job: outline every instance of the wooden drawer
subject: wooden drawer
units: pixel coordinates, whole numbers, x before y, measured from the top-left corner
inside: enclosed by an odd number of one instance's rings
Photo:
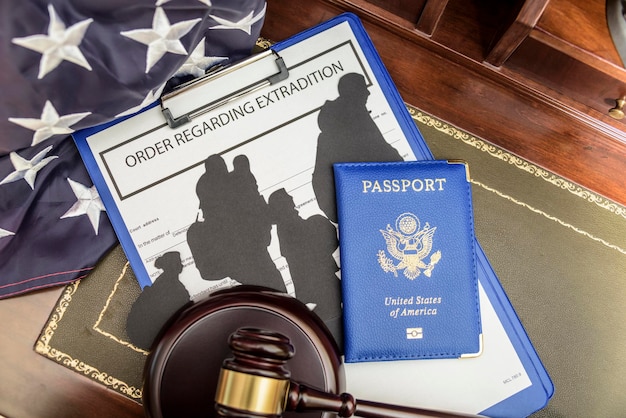
[[[367,2],[382,8],[403,19],[414,23],[418,21],[421,15],[427,0],[416,0],[408,2],[401,0],[395,0],[391,1],[387,0],[367,0]]]
[[[546,87],[556,93],[555,99],[578,110],[599,121],[621,130],[626,130],[626,119],[616,120],[609,116],[609,110],[616,106],[616,100],[626,96],[626,70],[563,41],[537,28],[522,43],[501,68],[502,72],[516,79],[526,78],[529,84],[535,83],[541,91],[546,91]]]

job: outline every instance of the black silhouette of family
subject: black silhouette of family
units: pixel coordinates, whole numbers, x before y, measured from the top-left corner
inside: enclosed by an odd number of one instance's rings
[[[336,227],[335,189],[332,164],[336,162],[367,161],[398,161],[402,159],[396,149],[386,142],[366,107],[369,92],[364,75],[349,72],[338,81],[338,98],[325,102],[318,114],[319,133],[312,182],[314,194],[323,215],[315,215],[304,220],[299,214],[292,197],[286,189],[275,190],[266,201],[260,193],[247,156],[239,155],[234,158],[232,171],[228,170],[226,163],[220,155],[210,155],[205,162],[205,172],[197,181],[196,192],[199,201],[198,218],[187,230],[187,243],[203,280],[217,280],[228,277],[240,283],[267,287],[283,292],[287,291],[284,280],[267,250],[271,240],[271,230],[275,225],[281,254],[286,259],[297,299],[314,307],[313,311],[324,321],[341,345],[341,298],[340,281],[337,275],[338,267],[333,257],[338,245]],[[182,266],[179,253],[165,253],[154,264],[164,270],[150,288],[145,289],[134,304],[127,322],[127,330],[132,343],[147,349],[166,319],[191,298],[178,279]],[[155,319],[156,310],[167,311]],[[142,322],[158,323],[154,325],[142,327]]]

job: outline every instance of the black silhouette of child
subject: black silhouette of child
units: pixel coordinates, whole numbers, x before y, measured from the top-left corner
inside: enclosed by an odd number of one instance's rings
[[[154,266],[163,270],[151,286],[146,286],[133,305],[127,318],[126,330],[132,344],[140,348],[149,349],[159,332],[176,311],[190,301],[189,293],[179,279],[179,275],[183,268],[179,252],[168,252],[155,260]]]
[[[400,154],[385,139],[370,115],[366,105],[369,92],[363,75],[356,73],[350,73],[341,77],[338,83],[339,97],[333,101],[327,101],[320,110],[318,117],[318,125],[321,131],[318,137],[316,161],[312,179],[313,188],[320,208],[332,222],[337,222],[334,178],[332,164],[339,162],[392,161],[402,160]]]
[[[250,169],[249,159],[241,154],[233,160],[233,171],[229,173],[221,155],[212,155],[205,162],[206,173],[199,178],[196,189],[202,217],[192,224],[187,232],[187,241],[192,253],[196,266],[204,280],[217,280],[228,277],[240,283],[263,286],[285,292],[286,288],[283,279],[266,249],[271,241],[272,223],[267,203],[259,192],[256,180]]]

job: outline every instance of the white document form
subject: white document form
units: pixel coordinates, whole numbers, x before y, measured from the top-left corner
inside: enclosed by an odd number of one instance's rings
[[[327,102],[338,98],[338,81],[346,74],[355,73],[364,75],[368,88],[367,109],[386,140],[406,159],[415,158],[380,87],[376,82],[347,22],[283,50],[280,54],[290,71],[287,79],[231,101],[175,129],[170,128],[165,122],[160,107],[155,107],[87,138],[88,142],[124,224],[149,277],[153,280],[161,273],[154,265],[154,260],[166,251],[180,251],[184,267],[181,280],[192,294],[227,283],[222,280],[202,280],[187,244],[186,230],[201,216],[196,188],[199,178],[205,171],[204,162],[210,155],[220,155],[231,171],[234,158],[239,155],[246,155],[260,192],[267,201],[272,193],[283,187],[292,197],[301,217],[306,219],[314,214],[323,214],[317,205],[311,182],[316,156],[317,139],[320,132],[317,121],[319,110]],[[252,84],[259,79],[258,67],[266,71],[273,62],[271,53],[268,58],[248,65],[244,80],[239,70],[221,78],[217,84],[235,89]],[[186,108],[198,107],[209,98],[194,91],[177,97]],[[273,240],[268,250],[280,265],[278,241]],[[137,272],[141,285],[150,284]],[[209,93],[220,96],[208,86]]]

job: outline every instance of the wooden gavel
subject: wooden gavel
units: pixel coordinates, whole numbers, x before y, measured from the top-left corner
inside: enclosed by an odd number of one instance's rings
[[[225,360],[222,365],[215,398],[215,406],[218,415],[224,417],[281,417],[284,411],[304,412],[309,411],[335,412],[339,417],[350,417],[355,416],[376,418],[459,417],[468,417],[473,416],[406,407],[359,400],[347,393],[335,394],[321,391],[291,380],[289,371],[285,366],[286,362],[294,356],[295,350],[288,338],[279,333],[256,328],[240,328],[229,337],[229,344],[234,357]]]

